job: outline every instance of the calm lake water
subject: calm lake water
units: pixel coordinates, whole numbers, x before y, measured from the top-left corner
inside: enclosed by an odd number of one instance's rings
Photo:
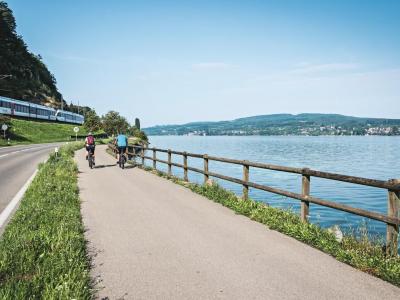
[[[353,137],[325,136],[317,137],[281,136],[277,137],[257,136],[236,137],[224,136],[150,136],[150,147],[156,147],[231,158],[295,167],[307,167],[318,170],[382,180],[394,178],[400,178],[400,137],[387,137],[371,136]],[[311,195],[356,207],[387,214],[387,190],[380,189],[312,177],[311,182]],[[310,209],[310,221],[319,224],[323,227],[329,227],[336,224],[345,230],[354,229],[365,223],[370,233],[384,235],[386,228],[384,223],[366,219],[347,213],[311,204]],[[301,176],[288,173],[250,168],[250,180],[254,182],[291,191],[301,193]],[[300,205],[299,201],[262,191],[250,188],[250,198],[266,202],[272,206],[286,208],[299,212]],[[242,167],[224,163],[210,161],[209,166],[210,171],[242,179]],[[217,180],[220,185],[231,190],[240,195],[242,191],[242,186],[221,180]],[[203,168],[203,160],[194,158],[188,158],[189,166]],[[203,175],[189,171],[189,180],[195,182],[202,183]],[[173,168],[173,173],[181,177],[183,172],[180,168]],[[182,157],[173,155],[173,162],[182,163]],[[158,167],[166,172],[167,166],[158,162]],[[166,159],[166,153],[157,153],[159,158]]]

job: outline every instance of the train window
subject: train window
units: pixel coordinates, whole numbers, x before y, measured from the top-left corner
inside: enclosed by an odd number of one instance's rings
[[[5,101],[1,101],[2,103],[2,105],[0,106],[7,108],[11,108],[11,104],[10,103]]]
[[[15,110],[18,112],[27,113],[28,111],[28,107],[24,105],[16,104],[15,106]]]

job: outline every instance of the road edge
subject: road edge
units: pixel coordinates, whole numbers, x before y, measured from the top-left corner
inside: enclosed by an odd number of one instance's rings
[[[25,194],[26,191],[35,177],[38,171],[38,169],[37,168],[34,172],[25,183],[22,187],[8,204],[4,210],[0,213],[0,235],[2,234],[12,215],[15,212],[18,205]]]

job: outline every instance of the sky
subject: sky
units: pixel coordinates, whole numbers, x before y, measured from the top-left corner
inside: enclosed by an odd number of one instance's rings
[[[195,121],[217,121],[264,114],[285,113],[336,113],[348,115],[370,117],[400,118],[400,1],[309,0],[263,1],[248,0],[244,1],[191,1],[73,0],[65,1],[43,0],[7,0],[17,20],[17,32],[22,35],[31,52],[40,55],[57,80],[57,86],[66,101],[94,107],[100,116],[110,110],[117,110],[131,122],[139,116],[143,127],[155,125],[180,124]]]

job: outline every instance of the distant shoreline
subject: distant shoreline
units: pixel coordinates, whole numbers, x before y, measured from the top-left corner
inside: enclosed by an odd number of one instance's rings
[[[400,137],[400,135],[187,135],[157,134],[150,135],[148,134],[149,137],[153,136],[162,137],[160,136],[187,137]]]
[[[303,113],[298,115],[286,114],[281,114],[263,115],[237,119],[229,121],[209,122],[195,122],[179,125],[172,125],[154,126],[143,129],[147,135],[176,135],[237,136],[344,136],[396,136],[400,135],[400,119],[364,118],[334,114]]]

